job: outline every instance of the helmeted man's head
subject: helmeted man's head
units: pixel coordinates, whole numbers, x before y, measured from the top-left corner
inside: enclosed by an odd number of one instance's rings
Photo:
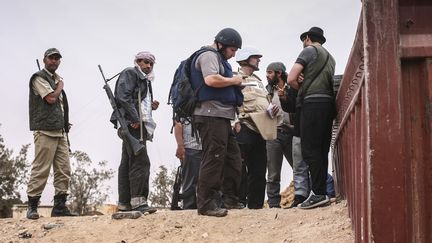
[[[235,29],[229,28],[224,28],[215,36],[215,40],[214,41],[218,50],[223,56],[227,60],[235,56],[236,51],[242,47],[242,39],[240,35]]]
[[[239,50],[238,51],[236,55],[236,60],[241,67],[246,66],[247,66],[251,67],[254,71],[258,71],[259,70],[259,66],[260,58],[263,56],[260,51],[256,48],[252,46],[245,46],[245,47]]]

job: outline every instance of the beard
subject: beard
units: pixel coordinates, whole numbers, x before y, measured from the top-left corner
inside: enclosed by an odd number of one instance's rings
[[[278,80],[276,75],[274,76],[272,77],[274,78],[269,79],[268,77],[267,80],[270,85],[274,85],[277,84]]]

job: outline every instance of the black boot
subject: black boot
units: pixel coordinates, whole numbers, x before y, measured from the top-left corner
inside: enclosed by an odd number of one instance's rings
[[[54,205],[51,213],[51,217],[70,216],[78,216],[77,214],[71,213],[69,209],[66,206],[66,202],[67,194],[62,194],[64,195],[58,195],[54,196]]]
[[[39,213],[38,215],[37,209],[40,197],[41,196],[30,197],[29,195],[28,200],[28,205],[27,218],[30,219],[38,219],[39,217]]]

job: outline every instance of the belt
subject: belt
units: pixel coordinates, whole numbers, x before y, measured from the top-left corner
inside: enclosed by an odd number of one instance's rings
[[[304,99],[315,98],[331,98],[329,99],[334,98],[330,95],[326,94],[312,94],[310,95],[306,95],[308,96],[304,97]]]

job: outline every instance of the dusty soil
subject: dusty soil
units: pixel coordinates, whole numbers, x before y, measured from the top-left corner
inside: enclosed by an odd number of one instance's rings
[[[333,203],[329,206],[310,210],[290,209],[230,210],[228,216],[221,218],[199,216],[195,210],[173,211],[163,209],[151,215],[145,215],[137,219],[129,219],[113,220],[110,215],[77,217],[71,218],[42,218],[38,220],[16,219],[0,219],[0,242],[124,242],[128,243],[137,242],[354,242],[353,234],[345,200],[338,203]]]

